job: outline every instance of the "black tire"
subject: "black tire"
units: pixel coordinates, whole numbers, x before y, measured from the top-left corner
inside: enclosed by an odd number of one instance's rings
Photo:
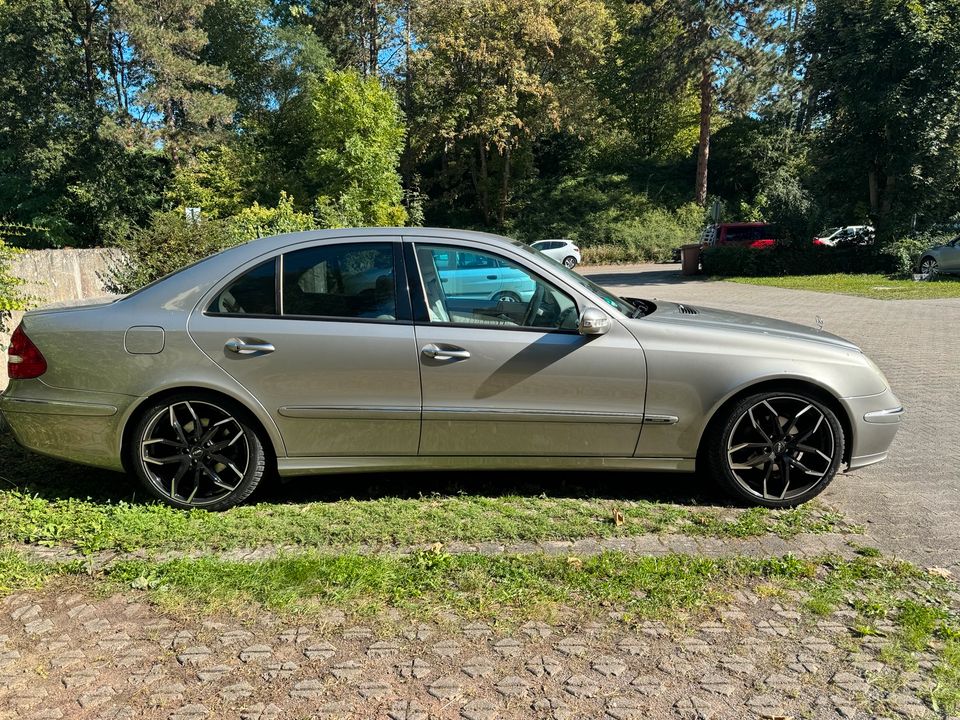
[[[145,408],[139,414],[130,437],[127,459],[128,467],[152,496],[171,506],[183,509],[225,510],[243,502],[253,493],[264,476],[268,465],[267,443],[243,406],[218,396],[196,392],[186,392],[168,397]]]
[[[934,257],[926,256],[921,259],[919,266],[919,271],[921,275],[932,276],[937,274],[939,268],[937,260]]]
[[[521,298],[517,293],[510,291],[502,291],[494,294],[492,300],[498,302],[521,302]]]
[[[712,475],[729,494],[749,504],[772,508],[792,507],[804,503],[821,493],[835,477],[844,457],[845,441],[842,425],[834,412],[817,396],[793,392],[763,392],[744,398],[713,424],[706,448],[708,466]]]
[[[565,267],[569,269],[573,269],[578,263],[575,257],[571,256],[567,256],[562,263]]]

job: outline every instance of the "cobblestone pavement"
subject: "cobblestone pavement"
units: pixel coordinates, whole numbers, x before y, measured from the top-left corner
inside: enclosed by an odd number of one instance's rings
[[[265,613],[243,622],[233,617],[177,622],[131,595],[103,598],[71,591],[19,594],[0,602],[0,719],[61,718],[199,720],[212,717],[251,720],[310,718],[355,718],[491,720],[495,718],[614,719],[868,718],[877,717],[921,718],[931,715],[919,698],[931,687],[932,654],[920,654],[917,672],[899,673],[877,658],[886,641],[882,636],[858,637],[851,627],[854,613],[842,610],[815,622],[803,620],[790,598],[771,598],[751,587],[735,591],[732,602],[681,631],[656,622],[629,624],[615,616],[600,622],[529,622],[509,630],[447,616],[438,624],[395,624],[388,629],[350,626],[342,615],[332,611],[318,621],[285,621]]]
[[[769,316],[813,326],[817,315],[824,319],[824,329],[855,341],[882,368],[908,412],[886,462],[837,479],[823,496],[827,502],[840,508],[854,521],[864,524],[878,546],[887,552],[925,566],[947,567],[960,577],[960,444],[957,440],[960,417],[960,299],[889,301],[681,277],[675,265],[650,265],[644,266],[588,268],[583,272],[597,282],[628,295],[679,301]]]

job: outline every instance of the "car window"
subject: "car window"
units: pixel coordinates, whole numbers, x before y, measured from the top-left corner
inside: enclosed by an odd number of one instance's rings
[[[323,245],[288,253],[283,256],[282,310],[285,316],[299,316],[396,320],[396,305],[393,248],[391,243],[358,243],[349,244]]]
[[[232,282],[215,297],[208,308],[208,312],[233,315],[276,315],[276,259],[272,258],[248,271]]]
[[[447,323],[506,328],[532,328],[554,330],[577,330],[578,310],[575,302],[570,296],[519,265],[505,258],[481,251],[456,250],[458,261],[456,267],[444,266],[441,261],[450,252],[446,247],[417,244],[415,250],[431,323]],[[498,273],[475,273],[474,268],[500,268]]]

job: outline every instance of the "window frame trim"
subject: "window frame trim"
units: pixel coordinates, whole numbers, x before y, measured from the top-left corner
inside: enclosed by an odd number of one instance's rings
[[[211,306],[220,293],[253,269],[268,262],[271,258],[258,257],[220,279],[204,297],[202,314],[209,317],[334,322],[353,322],[367,324],[414,325],[408,274],[403,257],[405,244],[400,237],[372,235],[368,236],[336,238],[318,241],[313,240],[300,246],[293,246],[280,249],[272,258],[275,264],[275,292],[276,314],[252,313],[224,313],[211,310]],[[288,315],[283,312],[283,277],[284,257],[289,253],[323,247],[331,247],[341,245],[376,245],[390,244],[392,252],[392,268],[394,279],[394,295],[396,318],[392,320],[344,316],[310,315]]]
[[[558,283],[548,279],[525,263],[502,255],[497,249],[475,248],[471,245],[455,245],[456,240],[448,238],[423,238],[411,236],[404,243],[404,252],[411,291],[411,297],[414,301],[413,324],[417,326],[442,327],[483,330],[521,332],[528,332],[571,335],[580,335],[578,329],[544,328],[521,326],[496,326],[477,323],[433,322],[429,317],[425,285],[416,256],[416,245],[450,247],[457,251],[483,253],[491,256],[498,261],[506,260],[522,269],[537,280],[558,290],[572,300],[576,309],[578,320],[582,312],[582,299],[564,287],[558,287]],[[414,285],[418,290],[413,292]],[[411,275],[416,272],[416,278]],[[504,268],[502,263],[498,266]]]

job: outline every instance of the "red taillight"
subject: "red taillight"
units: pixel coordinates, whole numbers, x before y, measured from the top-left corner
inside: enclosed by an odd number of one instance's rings
[[[41,376],[47,369],[47,362],[40,351],[23,331],[22,326],[18,326],[12,335],[10,345],[8,349],[8,360],[7,371],[10,379],[31,379]]]

